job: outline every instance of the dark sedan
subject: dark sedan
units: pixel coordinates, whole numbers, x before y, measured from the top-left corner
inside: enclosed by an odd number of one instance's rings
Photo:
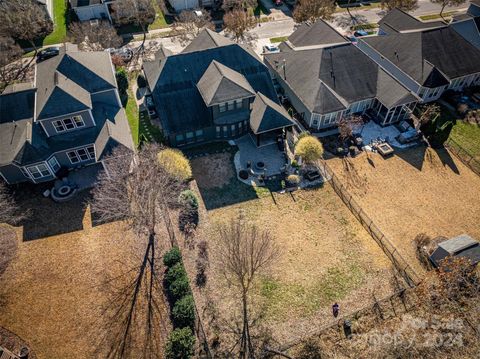
[[[58,55],[60,50],[59,47],[50,47],[39,51],[37,54],[37,62],[40,62],[48,59]]]

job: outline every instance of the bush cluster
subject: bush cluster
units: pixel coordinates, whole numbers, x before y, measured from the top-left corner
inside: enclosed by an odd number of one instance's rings
[[[164,279],[165,288],[171,305],[172,321],[175,329],[169,336],[166,346],[166,358],[171,359],[185,359],[193,357],[194,353],[195,339],[193,332],[195,320],[195,311],[194,300],[191,291],[187,274],[182,261],[181,253],[178,247],[174,247],[163,256],[163,264],[167,267]]]
[[[198,206],[199,206],[197,197],[193,191],[189,190],[183,190],[179,196],[178,201],[181,207],[179,215],[179,229],[184,232],[188,230],[195,229],[198,224],[199,219]]]

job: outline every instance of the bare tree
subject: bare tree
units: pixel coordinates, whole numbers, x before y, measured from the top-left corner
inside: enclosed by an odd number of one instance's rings
[[[158,154],[162,147],[154,144],[147,144],[135,155],[125,148],[116,149],[110,157],[105,160],[106,171],[100,175],[99,181],[93,193],[92,211],[101,222],[123,221],[130,227],[139,239],[144,239],[147,244],[139,267],[128,272],[138,274],[125,286],[120,286],[113,298],[113,308],[104,309],[110,314],[116,330],[109,330],[109,334],[114,339],[106,338],[111,349],[109,358],[125,358],[134,356],[132,350],[134,328],[143,327],[145,335],[143,347],[148,348],[149,355],[143,357],[157,358],[161,352],[158,347],[158,333],[161,317],[162,287],[161,281],[157,275],[159,265],[155,263],[158,256],[156,248],[158,243],[157,233],[170,233],[171,228],[159,227],[161,223],[169,225],[168,209],[176,202],[182,184],[163,168],[158,159]],[[138,313],[144,313],[142,326],[135,322],[140,318]],[[146,308],[139,308],[143,303]],[[169,242],[165,237],[164,242]]]
[[[426,104],[420,108],[420,116],[418,117],[414,117],[414,124],[417,129],[419,129],[424,126],[431,122],[433,122],[440,114],[441,110],[438,104]]]
[[[207,28],[212,29],[214,28],[211,17],[207,11],[201,11],[201,15],[194,11],[183,10],[177,18],[172,27],[176,34],[178,34],[176,38],[183,44],[187,44],[200,34],[202,30]]]
[[[418,8],[418,0],[382,0],[381,3],[381,7],[384,9],[391,10],[395,8],[397,8],[404,11],[412,11]]]
[[[140,52],[142,51],[145,43],[149,25],[154,22],[156,14],[155,9],[151,0],[118,0],[113,3],[113,17],[115,22],[122,25],[128,24],[132,24],[141,28],[143,35],[142,43],[139,48]]]
[[[351,116],[343,117],[341,118],[338,123],[339,135],[340,139],[343,141],[350,139],[353,137],[353,130],[357,127],[363,124],[364,122],[362,117],[357,115],[349,115]]]
[[[15,42],[11,37],[0,36],[0,91],[10,83],[18,78],[22,72],[23,68],[23,64],[20,60],[23,52],[19,46]]]
[[[445,19],[443,16],[443,12],[446,6],[451,7],[462,5],[467,1],[465,0],[430,0],[432,3],[441,5],[441,10],[439,14],[442,18],[444,21]]]
[[[36,0],[4,0],[0,2],[0,34],[7,35],[12,37],[17,40],[21,40],[29,42],[34,49],[36,56],[37,50],[37,46],[34,41],[41,37],[45,36],[53,30],[53,24],[44,8]]]
[[[336,0],[299,0],[294,10],[293,15],[295,22],[300,23],[304,22],[309,21],[313,22],[320,18],[326,20],[331,19],[336,9]]]
[[[241,296],[243,329],[240,340],[240,358],[254,358],[254,349],[250,334],[249,313],[248,305],[249,293],[257,274],[271,265],[273,261],[277,259],[279,255],[279,249],[275,243],[274,239],[268,231],[258,229],[255,225],[245,222],[242,216],[238,216],[227,225],[220,227],[219,232],[219,258],[224,275],[229,283],[239,288]]]
[[[236,41],[245,41],[247,37],[247,32],[255,27],[257,23],[255,17],[251,14],[241,8],[235,8],[224,15],[224,19],[225,31],[233,35]]]
[[[122,38],[118,36],[114,27],[107,21],[102,21],[96,25],[89,22],[74,22],[69,26],[70,38],[73,43],[78,44],[80,49],[84,51],[101,51],[108,48],[116,48],[121,46],[123,42]]]
[[[0,223],[4,223],[15,224],[23,219],[28,215],[25,213],[20,213],[19,209],[12,197],[12,196],[8,191],[4,184],[0,183]]]

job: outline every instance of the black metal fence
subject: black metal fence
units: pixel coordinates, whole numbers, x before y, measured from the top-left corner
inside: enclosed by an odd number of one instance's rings
[[[414,287],[420,282],[420,278],[418,275],[398,251],[397,249],[373,221],[363,210],[353,197],[346,189],[339,178],[335,174],[331,168],[325,163],[324,164],[325,173],[331,178],[330,182],[335,191],[351,211],[382,249],[390,260],[398,272],[410,287]]]
[[[454,140],[452,138],[448,138],[448,140],[443,145],[451,152],[462,162],[468,167],[476,174],[480,177],[480,161],[477,159]]]

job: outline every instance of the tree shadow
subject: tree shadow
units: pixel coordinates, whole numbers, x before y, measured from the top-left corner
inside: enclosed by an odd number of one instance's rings
[[[132,251],[132,257],[130,263],[123,260],[118,263],[123,270],[121,275],[117,276],[109,275],[101,286],[106,293],[109,299],[101,309],[101,316],[92,325],[105,326],[103,337],[91,339],[96,345],[96,352],[99,356],[109,359],[134,358],[158,359],[163,358],[163,349],[169,330],[167,326],[168,320],[168,314],[161,275],[163,266],[158,253],[158,242],[156,236],[151,236],[147,241],[146,248],[140,241],[137,248]]]
[[[352,14],[352,16],[351,16],[347,14],[345,15],[339,15],[335,17],[335,21],[338,26],[344,29],[349,29],[353,26],[363,25],[368,23],[368,19],[363,15],[356,14]]]
[[[71,200],[67,202],[61,203],[54,202],[50,197],[45,198],[42,194],[45,190],[51,189],[53,185],[51,182],[46,184],[23,184],[16,186],[14,197],[21,212],[26,213],[29,215],[18,224],[23,227],[23,241],[28,241],[78,231],[84,229],[84,220],[88,202],[91,197],[91,193],[87,190],[80,192]]]

